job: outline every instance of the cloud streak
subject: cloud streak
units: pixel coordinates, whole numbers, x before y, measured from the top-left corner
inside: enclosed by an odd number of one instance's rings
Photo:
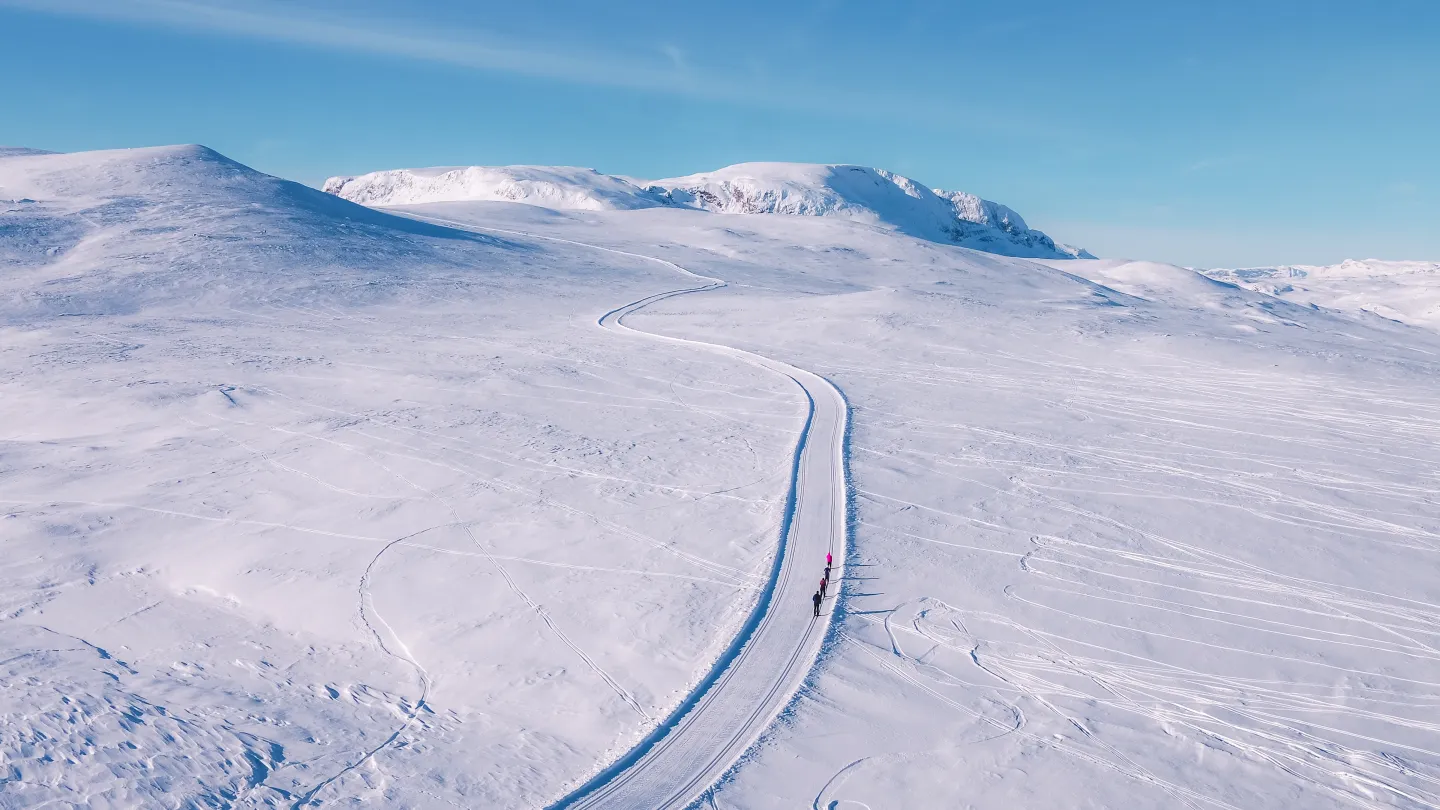
[[[696,64],[678,44],[657,45],[652,52],[596,52],[529,42],[479,29],[440,30],[407,20],[364,15],[352,5],[345,8],[320,8],[313,2],[213,0],[0,0],[0,7],[39,13],[277,42],[423,62],[578,84],[658,93],[763,108],[807,112],[849,118],[906,119],[908,125],[972,130],[1036,140],[1054,140],[1065,136],[1055,120],[1022,120],[974,107],[957,98],[905,98],[903,92],[887,92],[880,97],[851,89],[798,84],[751,69],[734,74]]]
[[[699,81],[691,72],[679,70],[672,55],[658,49],[653,60],[623,58],[613,54],[588,54],[556,51],[533,43],[518,43],[483,30],[438,31],[403,20],[359,17],[353,9],[342,14],[299,3],[248,2],[243,5],[212,0],[0,0],[0,6],[47,14],[155,26],[304,45],[585,84],[693,95],[729,97],[744,93],[743,87],[712,77]]]

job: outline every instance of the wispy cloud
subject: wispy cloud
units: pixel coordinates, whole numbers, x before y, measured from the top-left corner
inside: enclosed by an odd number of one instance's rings
[[[1044,117],[1028,121],[970,105],[959,98],[906,98],[894,92],[868,97],[848,87],[814,86],[761,70],[742,59],[739,70],[695,63],[678,44],[623,50],[590,51],[540,42],[527,42],[481,29],[436,29],[413,20],[370,15],[352,3],[323,6],[312,0],[95,0],[0,0],[1,8],[257,39],[448,65],[580,84],[647,91],[759,107],[854,117],[900,118],[908,125],[974,130],[1042,140],[1062,140],[1064,125]]]
[[[269,0],[255,0],[241,4],[224,0],[0,0],[0,6],[50,14],[168,27],[380,55],[578,83],[691,94],[731,96],[742,88],[715,76],[699,82],[672,53],[657,53],[647,61],[643,54],[579,53],[569,48],[562,51],[537,43],[525,43],[484,30],[435,30],[409,20],[364,16],[353,9],[326,9],[300,2],[276,3]]]

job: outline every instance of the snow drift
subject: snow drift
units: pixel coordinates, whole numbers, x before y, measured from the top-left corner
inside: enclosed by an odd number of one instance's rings
[[[1059,244],[1042,232],[1030,228],[1013,209],[964,192],[931,189],[908,178],[884,170],[848,165],[781,163],[743,163],[712,172],[652,181],[633,181],[582,168],[526,166],[490,167],[450,167],[381,171],[355,177],[333,177],[324,184],[325,191],[360,204],[378,206],[475,201],[514,201],[558,209],[627,210],[661,207],[684,207],[722,213],[831,217],[847,219],[936,242],[949,243],[1002,255],[1035,258],[1094,258],[1084,250]]]

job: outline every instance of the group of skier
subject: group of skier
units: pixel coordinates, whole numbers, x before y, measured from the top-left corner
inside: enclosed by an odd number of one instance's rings
[[[830,576],[833,559],[831,554],[827,553],[823,576],[820,581],[819,588],[812,597],[814,609],[814,616],[819,617],[822,600],[825,598]]]

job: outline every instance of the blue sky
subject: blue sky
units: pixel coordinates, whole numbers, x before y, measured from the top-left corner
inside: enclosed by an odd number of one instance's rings
[[[1102,255],[1143,257],[1200,266],[1336,262],[1345,258],[1440,259],[1440,2],[1028,2],[728,2],[724,3],[300,0],[0,0],[0,50],[5,56],[0,142],[67,151],[199,141],[265,171],[316,185],[328,176],[407,166],[524,163],[582,165],[641,178],[684,174],[751,159],[858,163],[896,170],[931,186],[967,190],[1015,207],[1033,226]]]

